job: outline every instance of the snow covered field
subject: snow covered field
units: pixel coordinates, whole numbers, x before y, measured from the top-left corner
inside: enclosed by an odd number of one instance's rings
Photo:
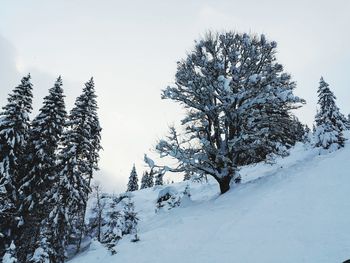
[[[304,145],[298,144],[292,151],[290,156],[278,160],[275,165],[260,164],[242,169],[242,184],[231,188],[230,192],[219,196],[219,187],[214,181],[208,184],[190,183],[192,201],[172,210],[155,213],[156,201],[159,192],[163,187],[142,190],[134,192],[135,205],[140,217],[139,230],[140,242],[132,243],[128,237],[123,238],[116,247],[118,253],[112,256],[106,248],[94,240],[89,249],[72,259],[71,263],[111,262],[135,263],[150,262],[154,263],[201,262],[276,263],[290,263],[313,262],[321,263],[342,262],[350,258],[350,146],[348,142],[344,148],[330,154],[318,155],[318,149],[306,149]],[[172,184],[179,191],[183,191],[187,183]]]

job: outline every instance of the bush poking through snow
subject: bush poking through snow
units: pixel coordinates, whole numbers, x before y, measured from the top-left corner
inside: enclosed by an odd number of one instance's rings
[[[157,200],[156,208],[156,212],[157,212],[162,209],[170,210],[181,205],[181,204],[186,198],[187,202],[191,197],[189,185],[187,185],[184,191],[180,193],[173,187],[171,186],[166,187],[159,192]]]

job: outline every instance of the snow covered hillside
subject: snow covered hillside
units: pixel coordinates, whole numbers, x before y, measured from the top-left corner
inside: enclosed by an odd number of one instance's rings
[[[113,255],[102,245],[95,241],[91,244],[89,249],[72,259],[70,263],[84,263],[99,262],[104,263],[121,262],[125,263],[158,262],[166,263],[185,262],[240,262],[286,263],[315,262],[319,263],[342,262],[350,258],[350,204],[349,200],[350,186],[350,146],[348,142],[344,148],[330,154],[318,155],[318,149],[306,149],[304,145],[298,144],[287,158],[277,160],[276,165],[260,164],[242,169],[242,183],[223,195],[219,195],[218,185],[213,181],[208,184],[190,183],[191,201],[171,210],[155,213],[156,201],[159,191],[166,186],[133,192],[136,209],[140,216],[139,230],[140,242],[132,243],[128,237],[121,239],[116,248],[117,254]],[[172,185],[179,191],[183,191],[187,183],[183,182]]]

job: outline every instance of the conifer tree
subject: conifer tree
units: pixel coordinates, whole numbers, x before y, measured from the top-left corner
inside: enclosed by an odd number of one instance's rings
[[[147,171],[145,172],[144,172],[142,177],[141,180],[141,184],[140,189],[144,189],[150,187],[148,186],[149,176]]]
[[[4,253],[5,248],[9,246],[11,242],[16,241],[18,232],[18,227],[22,224],[22,220],[21,216],[18,212],[18,187],[21,176],[20,169],[23,165],[23,155],[28,137],[28,130],[30,126],[29,114],[32,112],[32,85],[30,81],[30,75],[22,78],[21,83],[13,91],[9,96],[7,105],[5,106],[0,114],[0,259]]]
[[[164,174],[160,172],[158,172],[157,174],[156,172],[154,185],[161,185],[165,184],[163,182],[163,176]]]
[[[52,246],[48,240],[50,236],[51,235],[45,231],[47,231],[45,223],[44,222],[41,228],[42,233],[41,231],[39,238],[35,247],[35,250],[32,256],[29,260],[30,263],[42,263],[55,262],[54,253]]]
[[[135,166],[134,164],[133,167],[129,177],[129,181],[127,187],[127,192],[135,191],[138,190],[139,186],[138,188],[138,177]]]
[[[41,221],[47,217],[53,204],[50,203],[50,192],[54,185],[59,179],[58,175],[57,158],[58,146],[64,127],[66,115],[62,85],[62,80],[59,76],[53,87],[49,90],[49,94],[44,98],[44,102],[39,114],[33,121],[29,134],[28,144],[26,148],[26,164],[24,167],[25,175],[21,182],[21,213],[24,219],[24,225],[21,231],[21,256],[18,257],[24,262],[27,254],[33,254],[34,244],[40,242],[35,239],[40,231],[40,227]]]
[[[311,139],[311,131],[309,127],[307,126],[309,125],[305,125],[304,128],[304,134],[302,140],[305,143],[310,143]]]
[[[344,119],[338,108],[335,103],[336,97],[330,89],[328,83],[324,81],[322,76],[319,83],[318,94],[318,100],[319,108],[318,112],[315,117],[316,126],[315,135],[315,146],[333,150],[344,146],[345,139],[343,135],[343,131],[345,128]]]
[[[127,201],[124,208],[124,223],[125,221],[124,233],[122,234],[131,234],[133,235],[132,242],[136,242],[139,241],[138,233],[137,228],[138,223],[139,219],[137,216],[137,214],[135,211],[135,207],[133,202],[130,197],[127,200]]]
[[[93,78],[91,78],[85,85],[81,95],[76,99],[75,106],[71,111],[68,126],[72,130],[71,139],[76,146],[74,150],[75,151],[76,161],[78,167],[81,174],[81,179],[86,181],[81,183],[83,186],[77,191],[81,191],[85,199],[82,201],[83,205],[77,212],[77,217],[75,221],[77,226],[75,228],[77,231],[77,253],[80,249],[80,245],[82,240],[84,229],[84,221],[86,209],[87,198],[90,191],[91,181],[94,171],[98,170],[99,152],[102,148],[100,143],[101,137],[101,129],[97,112],[97,104]]]
[[[153,169],[151,169],[148,175],[147,186],[147,188],[150,188],[154,186],[154,174],[155,174]]]
[[[88,182],[88,186],[90,186],[94,171],[98,170],[99,152],[102,148],[100,143],[101,137],[101,129],[97,112],[98,107],[97,105],[94,81],[92,77],[85,85],[82,94],[77,99],[74,107],[71,112],[70,125],[72,129],[75,129],[80,138],[76,138],[79,142],[79,155],[81,160],[81,164],[84,174],[84,176]]]
[[[150,171],[148,175],[147,186],[149,188],[154,186],[154,177],[156,173],[155,170],[155,165],[154,161],[145,154],[144,157],[144,161],[146,164],[150,169]]]
[[[48,241],[53,245],[55,255],[54,256],[57,263],[63,262],[65,258],[65,248],[69,240],[68,237],[75,235],[76,239],[77,251],[79,251],[84,229],[84,222],[86,207],[93,172],[98,169],[99,151],[101,149],[100,140],[100,127],[97,114],[97,106],[93,78],[84,85],[83,93],[76,99],[75,106],[71,111],[66,125],[66,129],[62,136],[62,146],[59,155],[59,181],[53,191],[53,197],[52,201],[55,205],[52,210],[49,217],[49,232],[52,233],[52,239]]]
[[[60,170],[59,175],[59,182],[54,188],[51,202],[55,204],[49,216],[49,226],[48,226],[51,237],[49,241],[52,245],[54,253],[53,256],[55,263],[63,263],[65,259],[65,249],[68,242],[68,238],[69,234],[77,230],[73,227],[77,227],[71,223],[77,220],[77,217],[86,205],[87,195],[89,192],[88,182],[83,177],[83,170],[78,157],[78,151],[79,143],[75,140],[78,136],[75,129],[67,129],[63,135],[62,149],[59,156],[59,166]]]
[[[345,128],[346,130],[350,130],[350,115],[349,113],[347,117],[344,117],[346,116],[342,114],[344,125],[345,123]]]
[[[82,94],[77,99],[74,107],[71,112],[70,125],[72,129],[76,130],[78,137],[76,138],[79,143],[77,154],[81,171],[87,183],[87,187],[85,194],[86,198],[84,201],[84,205],[79,212],[80,214],[77,221],[79,233],[78,232],[77,252],[79,251],[84,229],[84,221],[86,209],[87,197],[90,191],[91,181],[94,171],[98,170],[99,152],[102,148],[101,143],[101,129],[97,112],[98,109],[95,91],[95,85],[92,77],[87,83],[86,81]]]
[[[117,209],[117,203],[115,199],[114,198],[110,206],[110,211],[107,215],[107,219],[106,230],[104,233],[103,238],[103,243],[105,243],[107,247],[111,252],[113,254],[117,253],[116,252],[115,246],[117,245],[118,241],[122,238],[122,234],[124,226],[122,218],[122,214]]]
[[[186,170],[184,174],[183,181],[186,181],[191,179],[191,177],[192,171],[190,170]]]

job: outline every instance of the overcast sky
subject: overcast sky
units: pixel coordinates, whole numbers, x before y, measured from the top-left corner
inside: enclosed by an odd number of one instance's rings
[[[0,106],[4,105],[8,94],[24,74],[31,72],[34,86],[34,114],[41,105],[42,100],[58,75],[62,74],[68,110],[72,107],[75,97],[79,95],[84,83],[93,75],[95,80],[102,130],[104,150],[101,154],[101,171],[99,177],[107,191],[123,191],[132,166],[135,162],[140,175],[145,168],[142,160],[144,153],[148,153],[157,140],[166,133],[168,124],[176,123],[182,115],[180,106],[160,99],[160,91],[173,81],[176,67],[176,61],[186,56],[186,52],[191,49],[195,40],[208,30],[233,30],[241,32],[264,33],[270,39],[278,42],[278,59],[292,75],[298,87],[295,93],[307,100],[307,105],[296,114],[305,123],[311,124],[316,110],[316,92],[320,75],[324,76],[337,97],[337,103],[344,115],[350,113],[350,30],[350,0],[319,1],[220,1],[160,0],[154,1],[58,0],[54,1],[40,0],[25,1],[1,0],[0,5]]]

